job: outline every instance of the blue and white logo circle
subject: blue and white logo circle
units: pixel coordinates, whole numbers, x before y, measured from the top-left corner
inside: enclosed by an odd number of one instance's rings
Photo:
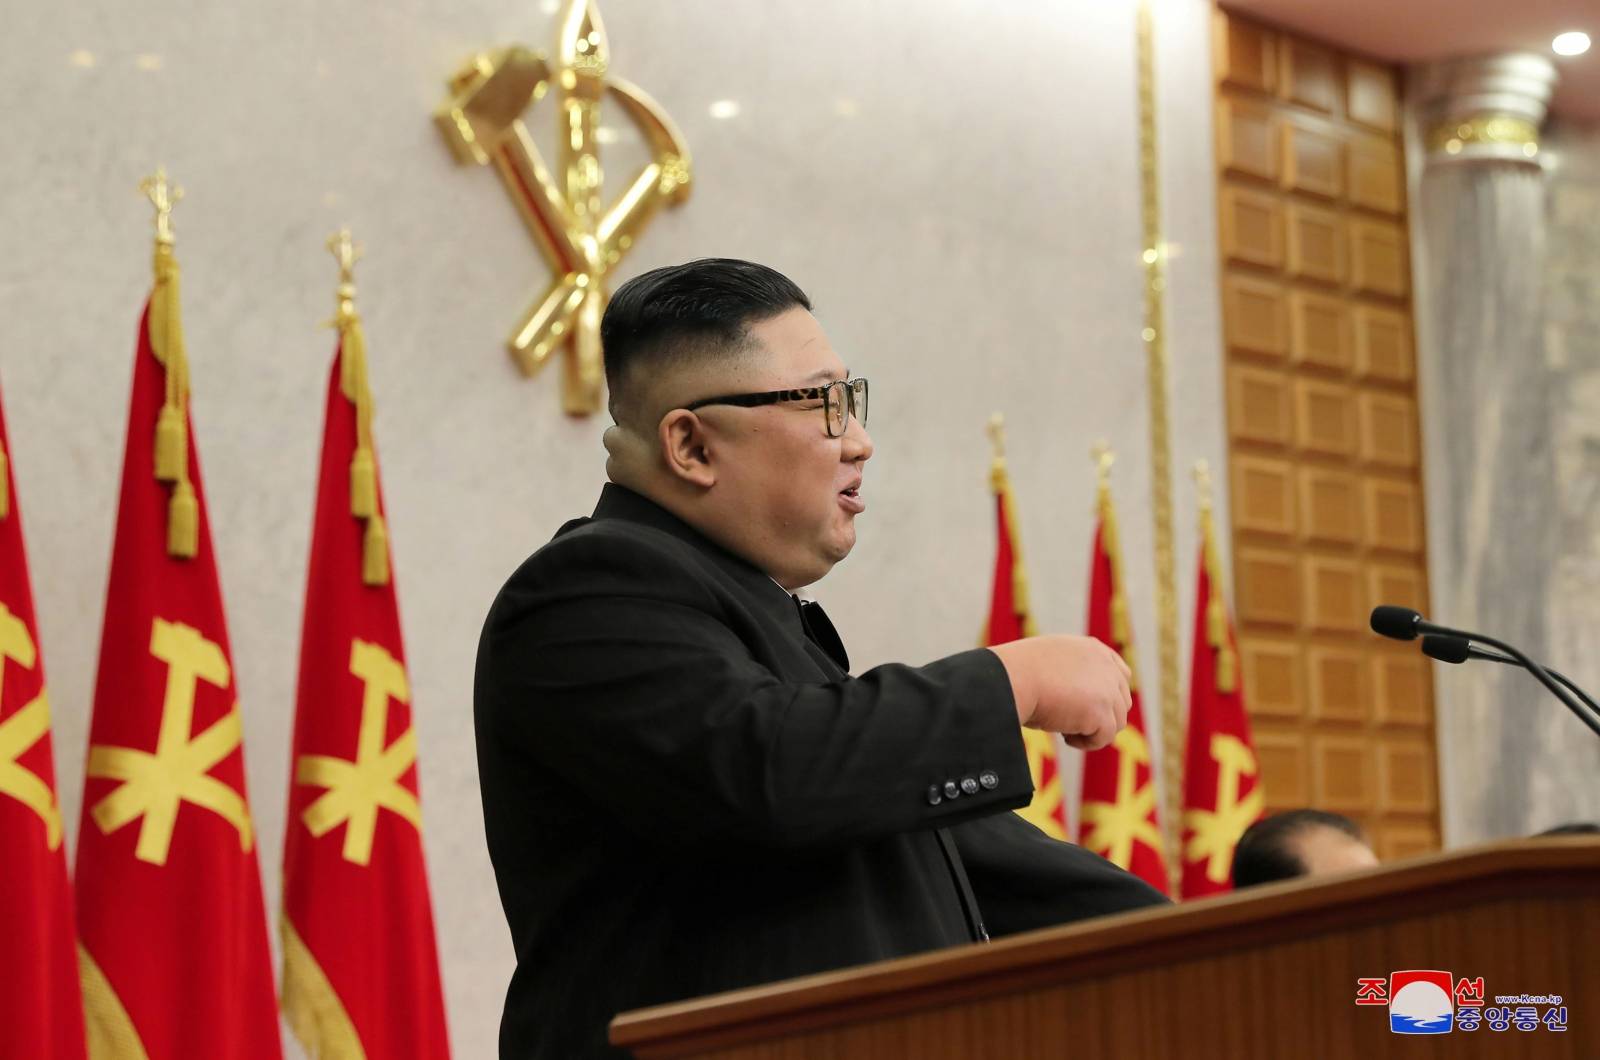
[[[1450,993],[1436,982],[1425,979],[1415,979],[1403,985],[1391,995],[1390,1008],[1391,1030],[1396,1033],[1409,1034],[1448,1034],[1453,1028],[1453,1005]]]

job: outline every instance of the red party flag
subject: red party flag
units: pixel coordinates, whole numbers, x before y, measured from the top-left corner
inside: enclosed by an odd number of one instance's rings
[[[0,1056],[52,1060],[82,1060],[86,1054],[72,902],[54,774],[49,708],[20,515],[9,459],[10,442],[0,410],[0,867],[0,969],[6,969],[7,986],[0,990]]]
[[[372,411],[363,334],[354,306],[349,271],[355,252],[342,232],[337,245],[345,271],[337,322],[341,336],[330,379],[303,627],[284,867],[284,911],[280,923],[284,952],[283,1009],[292,1029],[311,1056],[371,1060],[444,1060],[449,1053],[422,839],[417,773],[417,742],[371,426]]]
[[[1185,772],[1183,830],[1182,897],[1191,898],[1230,890],[1232,853],[1243,831],[1263,814],[1263,796],[1239,672],[1236,642],[1223,595],[1216,538],[1209,498],[1203,498],[1200,512],[1202,544],[1198,571]]]
[[[1134,873],[1165,894],[1169,889],[1157,812],[1157,794],[1144,722],[1126,597],[1123,585],[1116,521],[1107,473],[1103,469],[1098,491],[1098,523],[1093,546],[1088,611],[1088,633],[1118,651],[1134,672],[1131,682],[1132,702],[1126,726],[1109,746],[1085,754],[1079,829],[1079,844]]]
[[[280,1040],[254,835],[246,794],[241,715],[188,401],[187,365],[179,315],[178,272],[165,215],[170,206],[163,177],[155,186],[159,216],[154,286],[141,323],[135,362],[119,508],[100,651],[77,859],[77,891],[81,971],[91,1053],[98,1058],[279,1060]]]
[[[991,488],[996,501],[997,547],[989,616],[983,636],[983,646],[992,646],[1035,635],[1037,631],[1029,609],[1027,583],[1021,560],[1012,493],[1000,438],[998,416],[992,429],[997,445],[991,471]],[[1032,802],[1017,813],[1049,835],[1062,840],[1067,839],[1065,811],[1060,773],[1058,742],[1053,734],[1025,727],[1022,731],[1035,791]]]

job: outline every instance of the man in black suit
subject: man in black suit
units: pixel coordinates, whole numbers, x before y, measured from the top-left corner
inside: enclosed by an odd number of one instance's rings
[[[853,547],[864,466],[871,454],[865,380],[850,380],[796,285],[764,266],[718,258],[650,272],[623,285],[612,298],[601,329],[614,425],[606,434],[608,479],[592,518],[570,521],[508,579],[482,631],[475,686],[476,735],[488,842],[517,957],[500,1031],[502,1058],[608,1057],[607,1024],[618,1011],[955,945],[1163,901],[1155,891],[1093,854],[1049,838],[1014,814],[1033,794],[1020,726],[1062,733],[1075,747],[1100,748],[1126,723],[1129,671],[1114,651],[1087,637],[1039,637],[960,653],[924,666],[883,665],[852,678],[844,649],[820,608],[790,594],[822,577]]]

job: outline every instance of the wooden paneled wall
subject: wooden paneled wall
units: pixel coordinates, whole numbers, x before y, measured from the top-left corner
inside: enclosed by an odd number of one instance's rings
[[[1439,838],[1431,675],[1416,646],[1382,641],[1367,630],[1367,613],[1380,602],[1427,608],[1427,583],[1398,80],[1396,70],[1219,10],[1215,15],[1216,127],[1235,582],[1241,656],[1269,810],[1308,806],[1349,814],[1364,825],[1384,858],[1435,849]]]

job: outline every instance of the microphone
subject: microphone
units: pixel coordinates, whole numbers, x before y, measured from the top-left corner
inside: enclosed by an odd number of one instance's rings
[[[1422,638],[1421,649],[1424,654],[1438,661],[1453,664],[1461,664],[1474,656],[1474,648],[1465,638],[1442,635],[1429,634]],[[1479,650],[1477,656],[1493,661],[1511,663],[1506,657]]]
[[[1385,637],[1393,639],[1407,641],[1416,639],[1420,632],[1428,632],[1418,627],[1426,622],[1416,610],[1392,605],[1380,605],[1371,612],[1370,625],[1373,631]]]
[[[1483,660],[1518,667],[1516,660],[1501,654],[1475,647],[1464,637],[1436,634],[1422,636],[1421,649],[1424,654],[1439,661],[1458,665],[1470,658]],[[1600,706],[1572,681],[1559,671],[1546,666],[1548,673],[1586,704],[1593,711],[1600,713]]]
[[[1600,737],[1600,712],[1592,713],[1555,681],[1545,668],[1509,644],[1484,635],[1442,626],[1428,621],[1416,610],[1392,605],[1380,605],[1373,610],[1369,619],[1372,631],[1391,639],[1409,641],[1428,634],[1469,642],[1467,658],[1475,655],[1470,642],[1477,641],[1499,650],[1513,663],[1526,669],[1591,730]],[[1442,647],[1446,654],[1453,655],[1460,650],[1447,641]],[[1589,697],[1580,693],[1584,703],[1594,703]],[[1484,652],[1483,657],[1493,657]]]

